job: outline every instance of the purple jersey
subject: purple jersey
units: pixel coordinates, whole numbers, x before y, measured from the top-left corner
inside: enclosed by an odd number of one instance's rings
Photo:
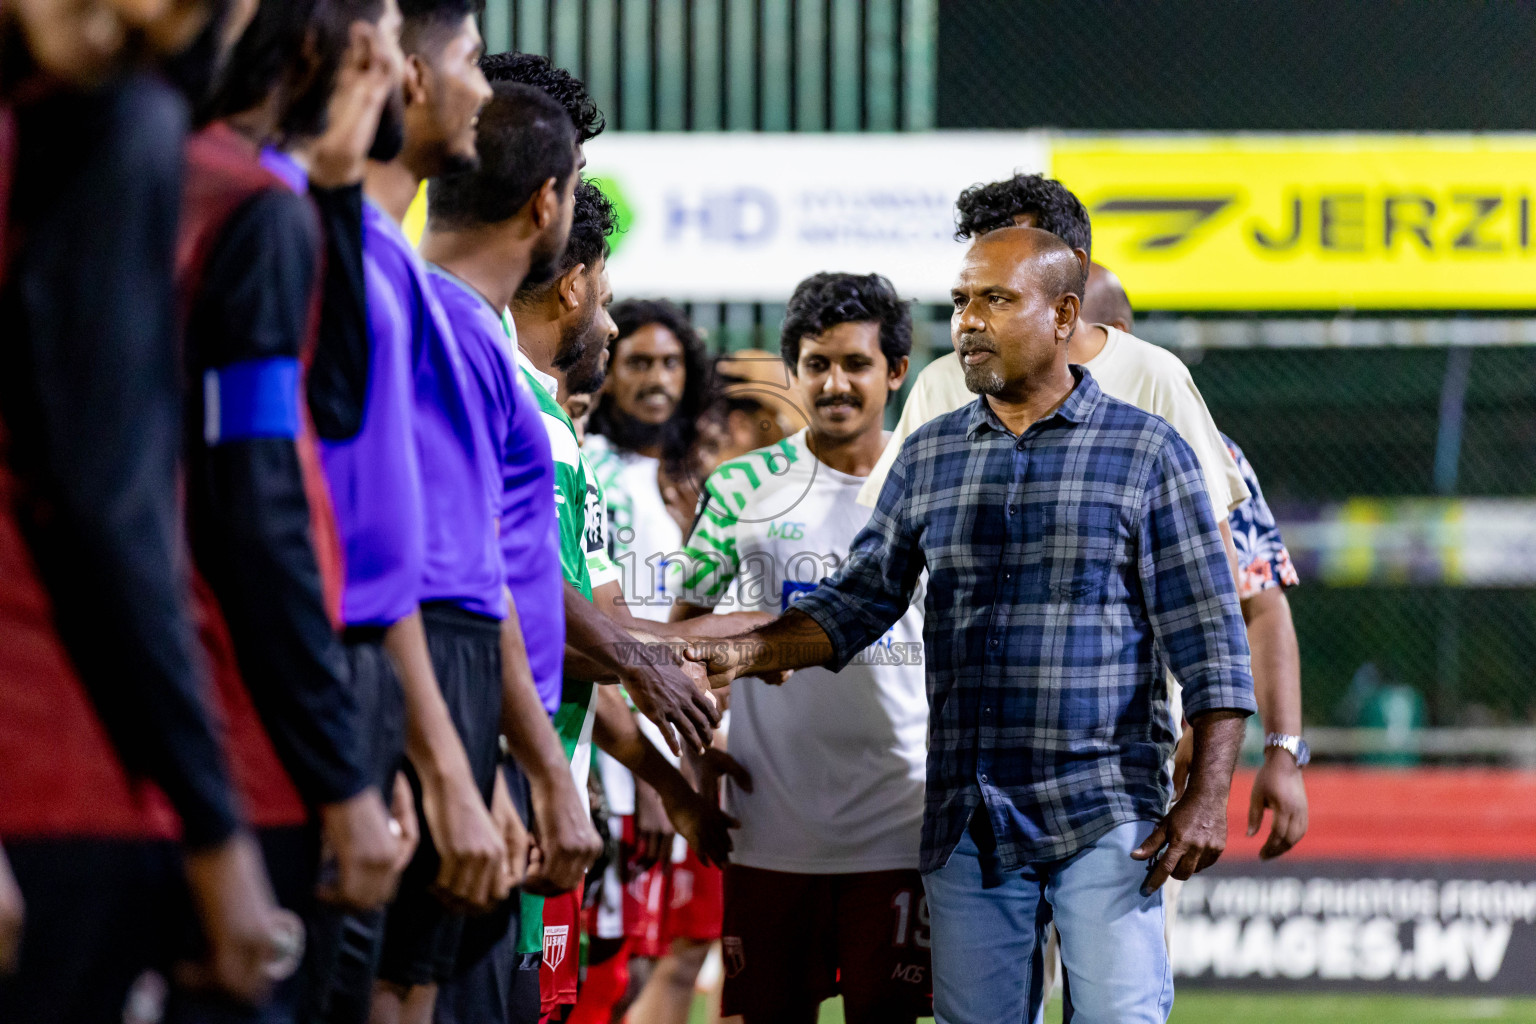
[[[496,523],[499,510],[484,492],[485,466],[496,458],[480,418],[473,413],[480,401],[447,319],[428,280],[424,265],[393,219],[375,209],[365,241],[365,252],[394,290],[400,307],[397,314],[408,327],[414,396],[412,418],[419,472],[423,538],[422,571],[416,597],[419,602],[442,601],[473,613],[497,619],[505,617],[504,579]]]
[[[553,715],[561,702],[565,623],[563,610],[564,582],[560,564],[553,461],[549,439],[536,401],[515,366],[515,352],[497,314],[483,297],[448,272],[433,268],[432,281],[472,377],[477,381],[489,437],[502,456],[485,478],[485,486],[499,503],[499,533],[507,584],[517,610],[531,668],[543,705]]]
[[[364,260],[369,348],[368,384],[360,432],[344,442],[321,442],[321,456],[343,545],[346,575],[341,614],[348,625],[388,626],[415,611],[421,596],[425,534],[422,479],[413,430],[415,395],[412,374],[413,326],[425,320],[414,266],[415,258],[394,220],[370,201],[363,202]]]
[[[291,155],[268,145],[262,149],[260,157],[261,166],[281,179],[294,193],[305,195],[308,191],[308,183],[307,172]]]

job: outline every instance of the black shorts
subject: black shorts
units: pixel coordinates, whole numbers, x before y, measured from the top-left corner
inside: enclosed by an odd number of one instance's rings
[[[437,680],[468,757],[474,778],[489,807],[499,752],[501,693],[500,621],[435,603],[422,605],[423,624]],[[442,864],[430,837],[421,801],[421,786],[407,763],[406,772],[414,792],[422,837],[415,856],[402,875],[397,897],[388,910],[378,977],[403,988],[445,981],[454,975],[464,922],[463,916],[448,909],[431,891]]]
[[[796,874],[729,865],[724,872],[724,921],[722,943],[725,977],[721,1015],[742,1015],[746,1022],[815,1022],[820,1002],[841,992],[848,1024],[907,1024],[932,1013],[932,977],[925,895],[918,870],[901,870],[831,875]]]
[[[88,1024],[120,1024],[129,988],[149,969],[168,977],[175,913],[167,912],[184,898],[185,887],[175,844],[146,841],[99,839],[13,839],[6,840],[6,852],[26,904],[19,968],[14,975],[0,975],[0,1021],[76,1021]]]
[[[434,1024],[538,1024],[540,1017],[538,969],[542,953],[516,954],[521,922],[521,893],[515,889],[504,903],[487,914],[469,916],[465,921],[454,976],[441,984],[434,1012]],[[506,780],[510,797],[522,821],[531,822],[530,797],[527,780],[514,764],[504,762],[500,768]]]
[[[383,909],[362,913],[347,912],[336,906],[319,905],[310,924],[309,955],[313,968],[305,1018],[317,1024],[366,1024],[370,1012],[374,981],[382,949],[385,914]],[[344,635],[349,684],[359,707],[365,763],[387,806],[392,799],[394,778],[404,756],[405,717],[403,691],[393,663],[382,646],[383,628],[349,628]]]
[[[405,710],[403,688],[393,662],[383,648],[383,629],[349,629],[345,634],[349,684],[359,708],[365,763],[369,766],[371,779],[378,786],[387,806],[391,798],[394,779],[404,756],[405,734]]]

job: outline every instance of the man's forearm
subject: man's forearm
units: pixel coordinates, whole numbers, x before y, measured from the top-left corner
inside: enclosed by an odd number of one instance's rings
[[[1255,696],[1264,732],[1298,735],[1302,728],[1302,706],[1299,649],[1287,598],[1280,587],[1265,590],[1243,602],[1251,653]]]
[[[753,630],[719,639],[702,642],[699,646],[711,651],[722,651],[739,669],[738,675],[794,670],[823,664],[831,660],[836,653],[826,632],[809,616],[792,608],[771,622]]]
[[[468,759],[436,680],[429,653],[419,610],[391,625],[385,632],[384,648],[393,660],[401,681],[407,720],[406,753],[421,778],[442,779],[462,773],[466,777],[471,774]]]
[[[563,748],[540,699],[527,658],[526,650],[514,601],[508,599],[508,616],[503,621],[501,634],[503,707],[501,729],[513,757],[533,784],[550,785],[572,781]]]
[[[656,623],[634,619],[625,612],[625,618],[617,621],[595,604],[582,598],[576,588],[566,585],[567,642],[565,652],[565,674],[570,677],[608,684],[620,682],[626,674],[647,663],[647,656],[643,649],[648,642],[633,635],[634,628],[661,635]],[[609,596],[606,585],[594,598]],[[620,599],[618,608],[624,607]]]
[[[639,780],[655,789],[665,802],[679,794],[678,787],[692,791],[682,775],[640,731],[633,714],[615,689],[605,688],[598,693],[594,722],[593,737],[595,744],[629,770]]]
[[[716,615],[710,608],[679,602],[673,608],[669,623],[645,624],[661,636],[683,638],[720,638],[737,635],[760,628],[772,622],[777,616],[767,612],[742,611]]]
[[[1219,795],[1223,801],[1229,789],[1245,729],[1245,715],[1242,711],[1219,709],[1197,714],[1190,721],[1193,737],[1192,753],[1188,785],[1185,792],[1186,798],[1199,794],[1213,797]]]
[[[612,684],[619,682],[619,677],[610,660],[600,658],[590,651],[568,642],[564,654],[564,673],[567,678],[586,680],[601,684]]]
[[[584,598],[568,583],[565,588],[565,610],[567,626],[566,673],[569,677],[590,679],[601,682],[616,681],[630,665],[625,664],[626,645],[635,643],[625,629]]]

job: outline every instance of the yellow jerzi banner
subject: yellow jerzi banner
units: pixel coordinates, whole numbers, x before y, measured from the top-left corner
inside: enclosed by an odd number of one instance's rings
[[[1174,310],[1536,309],[1536,134],[1470,136],[1232,136],[1056,137],[1051,144],[1053,174],[1083,199],[1092,217],[1094,258],[1120,275],[1137,308]]]

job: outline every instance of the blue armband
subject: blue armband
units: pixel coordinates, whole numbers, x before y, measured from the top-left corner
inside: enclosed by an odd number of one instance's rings
[[[299,431],[300,363],[296,358],[277,357],[236,363],[204,372],[204,440],[211,447],[234,442],[262,439],[296,439]]]

